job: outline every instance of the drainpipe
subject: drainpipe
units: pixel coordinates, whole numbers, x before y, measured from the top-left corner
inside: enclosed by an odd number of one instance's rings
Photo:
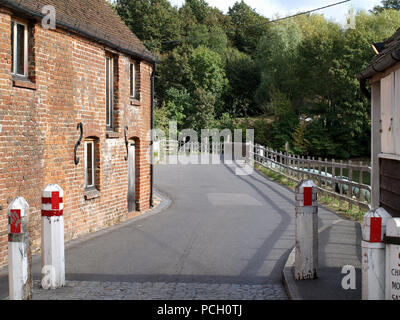
[[[154,81],[156,69],[156,62],[154,62],[153,65],[153,69],[151,77],[151,133],[151,143],[150,141],[151,149],[151,158],[150,177],[151,181],[150,182],[150,207],[154,207],[153,198],[153,189],[154,175],[153,160],[154,154],[153,143],[153,139],[154,119],[154,92],[155,88]]]
[[[360,82],[360,88],[365,97],[369,100],[371,100],[371,92],[367,89],[366,84],[366,79],[362,79],[358,82]]]

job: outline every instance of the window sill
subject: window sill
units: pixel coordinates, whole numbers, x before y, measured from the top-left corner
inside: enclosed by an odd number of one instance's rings
[[[120,138],[120,134],[117,132],[111,131],[107,131],[106,134],[106,138],[109,139],[118,139]]]
[[[132,98],[130,98],[130,103],[132,106],[136,106],[140,107],[141,105],[141,101],[135,98],[130,97]]]
[[[86,191],[85,189],[84,196],[85,200],[90,200],[98,198],[102,195],[101,194],[97,189],[87,189]]]
[[[13,87],[23,88],[32,90],[36,90],[36,84],[31,81],[27,78],[26,78],[14,76],[12,78],[13,83]]]

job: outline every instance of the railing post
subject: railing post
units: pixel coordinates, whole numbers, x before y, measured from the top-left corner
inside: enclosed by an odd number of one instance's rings
[[[344,180],[343,173],[343,160],[340,160],[340,180],[342,180],[340,183],[339,181],[339,192],[341,197],[339,199],[339,208],[343,207],[343,197],[342,199],[343,193],[343,180]],[[335,193],[336,191],[336,186],[335,188]]]
[[[64,194],[63,189],[56,184],[49,184],[44,188],[42,196],[42,287],[45,289],[54,289],[62,287],[65,285],[65,264],[64,241],[64,218],[63,214],[64,206]]]
[[[384,300],[385,296],[385,245],[383,241],[386,230],[386,226],[388,221],[391,217],[384,209],[381,208],[368,212],[364,217],[362,228],[362,300]]]
[[[296,188],[296,216],[295,220],[296,226],[295,269],[295,280],[309,280],[317,278],[318,258],[318,212],[317,187],[311,179],[306,181],[301,181]]]
[[[353,208],[353,173],[352,162],[350,159],[348,162],[349,166],[348,171],[349,169],[349,182],[348,195],[350,199],[349,204],[349,210],[352,210]]]
[[[28,229],[28,225],[29,205],[23,197],[18,197],[8,206],[8,259],[9,281],[9,300],[32,300],[32,287],[31,264],[31,260],[30,243]]]

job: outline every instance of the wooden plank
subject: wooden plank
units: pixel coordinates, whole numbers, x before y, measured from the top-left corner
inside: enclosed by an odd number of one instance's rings
[[[381,200],[381,204],[382,204],[389,207],[390,208],[397,210],[400,208],[400,196],[390,192],[383,189],[382,188],[380,194]]]
[[[395,75],[391,74],[381,80],[381,143],[382,153],[387,153],[394,154],[393,135],[393,108],[394,80],[394,76]]]
[[[385,176],[390,177],[397,179],[400,179],[400,161],[398,161],[387,159],[380,159],[380,172],[381,176]]]
[[[398,155],[400,155],[400,70],[396,70],[395,75],[395,79],[394,84],[395,82],[394,95],[394,100],[392,112],[393,122],[393,129],[392,127],[393,135],[394,153]]]
[[[397,195],[400,197],[400,180],[390,177],[382,176],[381,179],[380,184],[381,182],[381,189],[382,189]]]
[[[371,186],[372,190],[371,199],[371,207],[378,207],[380,202],[379,199],[379,175],[380,177],[379,168],[379,160],[378,156],[381,152],[380,120],[381,108],[381,86],[380,81],[371,85],[372,94],[371,105],[371,120],[372,124],[371,151],[371,168],[372,166],[371,175]]]

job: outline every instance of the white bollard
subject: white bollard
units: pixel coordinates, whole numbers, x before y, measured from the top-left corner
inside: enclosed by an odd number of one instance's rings
[[[362,228],[362,235],[363,239],[362,244],[362,300],[384,300],[385,296],[385,245],[383,241],[386,230],[387,221],[392,217],[382,208],[377,208],[379,209],[369,211],[364,217]]]
[[[63,202],[64,193],[61,187],[55,184],[48,184],[43,191],[42,200],[42,287],[45,289],[54,289],[62,287],[65,285],[65,263],[64,240],[64,219],[63,212],[64,206]]]
[[[311,280],[317,278],[318,260],[318,212],[317,191],[317,187],[311,179],[306,181],[301,181],[296,188],[296,228],[295,265],[295,280]]]
[[[32,300],[32,295],[31,259],[30,246],[28,228],[28,223],[29,205],[23,197],[18,197],[8,206],[8,258],[9,280],[9,300]]]
[[[400,218],[393,218],[387,221],[386,251],[386,300],[400,300]]]

